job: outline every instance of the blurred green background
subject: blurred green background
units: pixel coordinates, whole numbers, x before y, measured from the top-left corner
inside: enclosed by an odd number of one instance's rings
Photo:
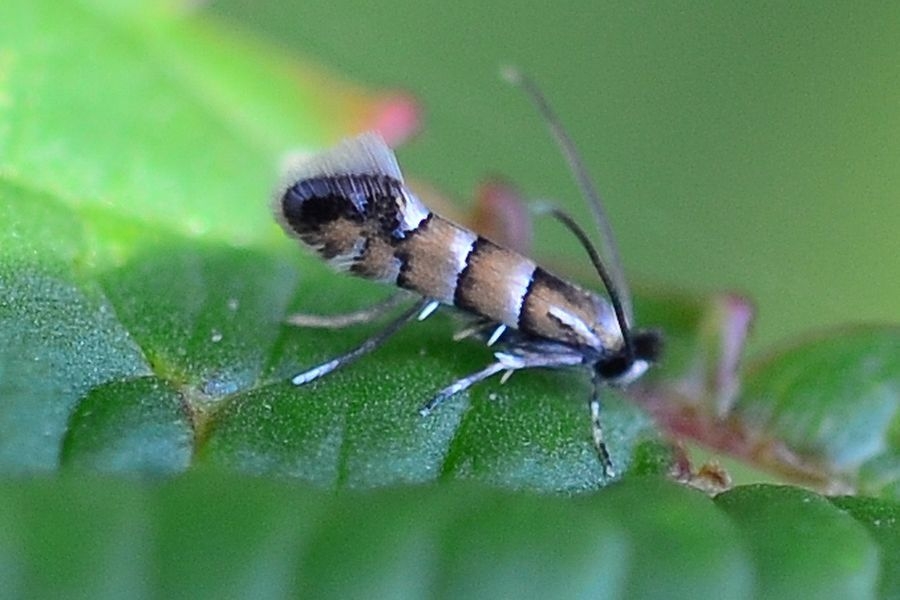
[[[426,111],[421,134],[398,153],[406,171],[464,199],[487,173],[501,173],[515,180],[534,198],[554,198],[580,216],[587,214],[556,150],[525,98],[498,80],[498,65],[514,62],[541,82],[584,155],[605,196],[630,277],[640,283],[704,291],[731,289],[748,293],[760,310],[752,343],[756,349],[805,331],[852,321],[897,321],[900,316],[900,35],[900,4],[673,2],[618,3],[397,0],[365,6],[349,0],[323,2],[224,0],[203,5],[203,10],[283,46],[286,53],[311,60],[344,77],[376,88],[405,89],[419,98]],[[541,223],[535,253],[551,262],[573,244],[554,224]]]

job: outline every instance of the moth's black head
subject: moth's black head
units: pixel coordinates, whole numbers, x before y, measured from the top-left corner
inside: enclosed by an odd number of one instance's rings
[[[649,366],[657,361],[662,354],[663,346],[663,339],[661,333],[656,330],[642,330],[630,332],[631,352],[624,346],[621,351],[601,359],[595,365],[596,373],[603,379],[613,384],[624,385],[640,377]]]
[[[658,361],[662,355],[664,344],[662,335],[660,330],[650,329],[648,330],[640,330],[632,333],[632,342],[635,358],[652,364]]]

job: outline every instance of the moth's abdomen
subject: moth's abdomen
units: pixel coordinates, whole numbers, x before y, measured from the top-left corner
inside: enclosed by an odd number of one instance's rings
[[[396,282],[398,286],[414,291],[424,296],[433,298],[447,304],[453,304],[455,292],[460,274],[466,267],[466,261],[477,238],[475,234],[468,230],[432,213],[418,228],[397,244],[396,255],[400,262],[400,269]]]

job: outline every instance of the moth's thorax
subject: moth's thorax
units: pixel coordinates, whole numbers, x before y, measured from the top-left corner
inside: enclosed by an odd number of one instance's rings
[[[523,305],[520,321],[529,330],[546,337],[574,345],[588,347],[603,354],[617,351],[623,344],[623,338],[612,308],[608,301],[538,267],[533,275],[531,284]]]

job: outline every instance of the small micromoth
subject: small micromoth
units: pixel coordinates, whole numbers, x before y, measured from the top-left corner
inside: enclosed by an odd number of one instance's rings
[[[632,301],[601,199],[570,139],[537,86],[516,70],[508,69],[507,79],[525,91],[545,120],[593,212],[602,241],[603,261],[583,229],[567,214],[555,209],[548,211],[574,234],[586,250],[606,290],[606,296],[589,291],[553,274],[521,254],[496,243],[430,211],[406,185],[393,152],[378,134],[366,133],[299,162],[276,195],[274,213],[286,232],[305,243],[336,269],[366,278],[392,284],[418,295],[421,299],[352,351],[296,375],[292,380],[295,385],[307,384],[351,362],[376,348],[409,321],[425,319],[441,305],[450,305],[478,319],[473,329],[494,350],[494,362],[444,388],[419,409],[424,417],[450,397],[495,374],[535,368],[580,368],[590,371],[594,385],[589,401],[593,443],[606,475],[614,475],[601,424],[601,390],[606,386],[624,386],[640,377],[659,356],[662,338],[657,331],[634,329]],[[395,295],[385,302],[351,314],[329,316],[295,315],[290,321],[303,326],[339,327],[378,319],[405,299]]]

